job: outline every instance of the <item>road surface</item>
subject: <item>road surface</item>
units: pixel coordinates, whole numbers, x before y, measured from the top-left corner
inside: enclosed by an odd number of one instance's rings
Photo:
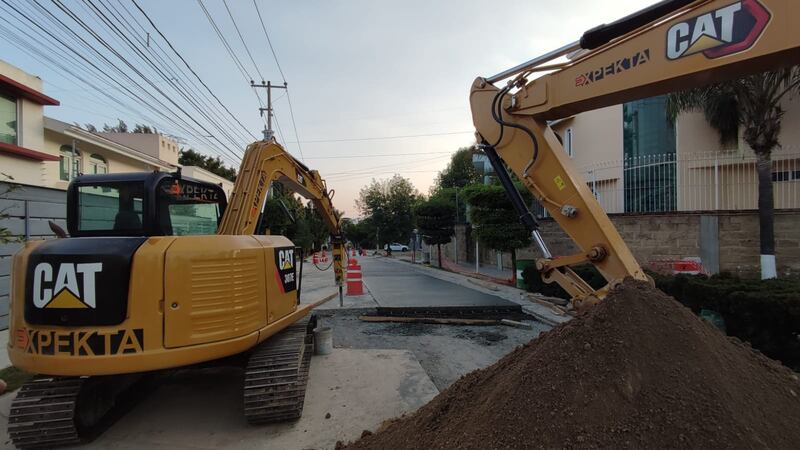
[[[382,258],[361,258],[363,278],[370,292],[380,307],[473,307],[513,306],[515,304],[504,299],[456,284],[434,278],[414,270],[412,264],[400,263],[393,261],[387,261]]]

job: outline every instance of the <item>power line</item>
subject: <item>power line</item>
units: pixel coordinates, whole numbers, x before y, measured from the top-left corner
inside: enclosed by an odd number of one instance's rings
[[[245,50],[251,61],[256,71],[261,78],[262,83],[265,83],[265,78],[261,73],[242,35],[234,17],[228,5],[227,0],[222,0],[225,7],[237,33],[243,45]]]
[[[258,6],[256,0],[252,0],[257,13],[263,31],[265,35],[270,49],[276,63],[277,67],[282,79],[282,81],[286,82],[286,78],[279,63],[277,56],[270,39],[264,22]]]
[[[371,141],[378,140],[387,140],[398,139],[417,138],[465,134],[474,134],[474,131],[470,130],[471,131],[459,131],[453,132],[431,133],[425,134],[405,135],[383,136],[356,138],[326,139],[301,141],[304,143],[323,143],[346,142]]]
[[[90,68],[122,88],[125,95],[151,110],[191,135],[193,135],[202,141],[202,136],[198,136],[196,132],[191,131],[187,122],[185,126],[176,121],[171,114],[166,114],[163,110],[170,109],[154,97],[115,65],[63,22],[36,1],[35,6],[48,15],[45,18],[52,22],[55,28],[50,29],[40,24],[24,13],[16,6],[10,4],[7,0],[2,1],[17,14],[43,32],[42,33],[85,62],[89,66],[80,65],[56,50],[54,45],[41,45],[41,47],[49,50],[56,55],[85,71]],[[59,37],[55,36],[51,30],[65,30],[71,33],[76,42],[103,58],[106,64],[121,75],[125,77],[137,87],[156,101],[162,107],[156,108],[131,90],[117,79],[103,70],[93,62]],[[93,85],[72,71],[68,72],[91,87]],[[120,102],[114,97],[103,93],[113,101]],[[25,30],[19,29],[24,34],[28,34]],[[29,48],[37,50],[34,46]],[[103,80],[106,84],[110,82]],[[10,13],[7,17],[11,17]]]
[[[310,156],[308,159],[310,160],[325,159],[356,159],[378,157],[416,156],[436,154],[453,154],[453,151],[437,151],[433,152],[424,152],[402,153],[390,153],[377,154],[355,155],[346,155],[324,156]]]
[[[219,133],[236,146],[241,146],[241,143],[236,140],[225,127],[221,126],[218,114],[214,119],[210,115],[211,109],[199,105],[193,97],[184,89],[185,85],[180,86],[158,66],[131,41],[124,32],[123,32],[90,0],[83,1],[92,8],[92,12],[113,32],[122,37],[127,45],[144,61],[163,78],[167,81],[176,92],[203,117],[211,124],[216,127]],[[150,83],[152,86],[156,83]],[[177,75],[173,73],[170,75]]]
[[[230,45],[204,4],[202,0],[197,0],[207,19],[229,55],[233,60],[246,82],[248,82],[251,86],[254,82],[253,78],[249,73],[233,50],[232,46]],[[253,92],[259,104],[260,111],[264,109],[264,105],[255,88],[252,88]],[[265,127],[267,122],[266,118],[264,118]]]
[[[281,77],[285,85],[287,85],[286,78],[280,64],[276,53],[273,46],[258,6],[256,0],[252,0],[263,31]],[[289,108],[290,116],[296,141],[301,158],[301,160],[305,160],[302,149],[301,142],[297,129],[295,117],[294,116],[290,93],[288,87],[286,90],[287,101]]]
[[[161,31],[136,0],[131,1],[142,14],[158,34],[181,61],[183,64],[204,88],[239,126],[243,129],[254,139],[256,139],[256,137],[229,109],[211,89],[200,77],[194,69],[189,64],[183,56],[173,45]],[[127,13],[127,8],[124,7],[124,4],[120,3],[126,11]]]
[[[218,138],[214,135],[202,124],[171,98],[167,95],[136,67],[93,30],[79,17],[72,11],[58,0],[52,0],[54,4],[93,37],[99,43],[120,60],[131,70],[153,88],[157,92],[176,108],[186,117],[196,124],[206,135],[210,137],[236,158],[239,158],[233,151]],[[113,63],[101,53],[96,51],[104,60],[113,65]],[[163,103],[154,96],[150,94],[157,102],[166,107]],[[138,85],[131,77],[125,74],[126,78]]]
[[[234,52],[214,20],[206,8],[202,0],[197,0],[197,1],[215,32],[222,42],[229,55],[230,55],[240,72],[246,80],[252,82],[253,78],[246,69]]]

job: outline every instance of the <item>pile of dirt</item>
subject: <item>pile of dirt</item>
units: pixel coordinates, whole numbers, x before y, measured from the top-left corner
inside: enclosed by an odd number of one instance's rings
[[[468,374],[415,413],[391,423],[376,434],[366,435],[347,449],[454,449],[599,447],[616,448],[800,448],[800,381],[796,374],[734,339],[728,338],[668,296],[644,284],[627,281],[598,306],[507,355],[491,367]]]

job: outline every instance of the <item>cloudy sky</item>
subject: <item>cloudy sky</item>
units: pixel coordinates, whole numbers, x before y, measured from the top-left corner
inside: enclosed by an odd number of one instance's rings
[[[487,76],[580,38],[582,32],[601,23],[608,22],[653,3],[648,0],[480,1],[276,1],[256,0],[289,88],[299,143],[291,121],[287,98],[277,91],[275,107],[280,129],[279,140],[297,157],[320,172],[337,194],[333,202],[350,216],[358,216],[354,201],[360,188],[374,178],[389,178],[396,172],[412,180],[417,189],[426,194],[438,171],[445,167],[451,152],[472,142],[468,97],[469,88],[475,76]],[[247,81],[224,48],[197,0],[136,0],[197,73],[248,130],[259,137],[264,123],[258,113],[258,102]],[[142,116],[110,101],[56,68],[0,39],[0,58],[44,79],[45,92],[61,101],[61,107],[48,107],[45,114],[69,122],[102,124],[120,118],[129,123],[148,123]],[[229,8],[264,79],[282,82],[252,0],[227,0]],[[91,7],[113,6],[122,16],[123,6],[144,21],[130,0],[78,0],[62,2],[116,47],[123,48],[123,41],[101,26]],[[202,1],[248,73],[260,81],[222,1]],[[235,156],[176,130],[199,150],[235,161]],[[3,0],[34,16],[34,5],[16,0]],[[16,20],[7,12],[0,26],[9,29]],[[46,9],[64,15],[53,2],[39,0]],[[165,86],[168,82],[151,73],[155,86]],[[171,129],[158,120],[152,120],[159,129]],[[137,62],[128,48],[122,54]],[[113,96],[120,92],[108,89]]]

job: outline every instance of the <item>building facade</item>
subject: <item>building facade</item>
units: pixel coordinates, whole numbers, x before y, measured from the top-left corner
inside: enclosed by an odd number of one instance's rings
[[[0,182],[11,182],[24,185],[65,190],[72,179],[79,174],[96,174],[153,171],[173,172],[180,166],[178,162],[180,145],[174,138],[160,134],[91,132],[79,126],[47,117],[44,112],[44,106],[59,106],[59,101],[42,93],[42,80],[0,60]],[[232,182],[200,168],[186,167],[182,170],[187,176],[222,185],[228,195],[232,189]]]
[[[702,112],[681,113],[674,123],[667,118],[665,106],[666,96],[659,96],[587,112],[551,123],[552,128],[562,137],[564,148],[583,175],[600,203],[608,213],[645,213],[679,211],[757,210],[757,189],[756,156],[740,136],[735,145],[722,146],[718,132],[709,125]],[[793,124],[800,123],[800,98],[784,98],[782,105],[785,111],[780,138],[781,146],[773,151],[773,185],[776,209],[800,208],[800,129]]]

